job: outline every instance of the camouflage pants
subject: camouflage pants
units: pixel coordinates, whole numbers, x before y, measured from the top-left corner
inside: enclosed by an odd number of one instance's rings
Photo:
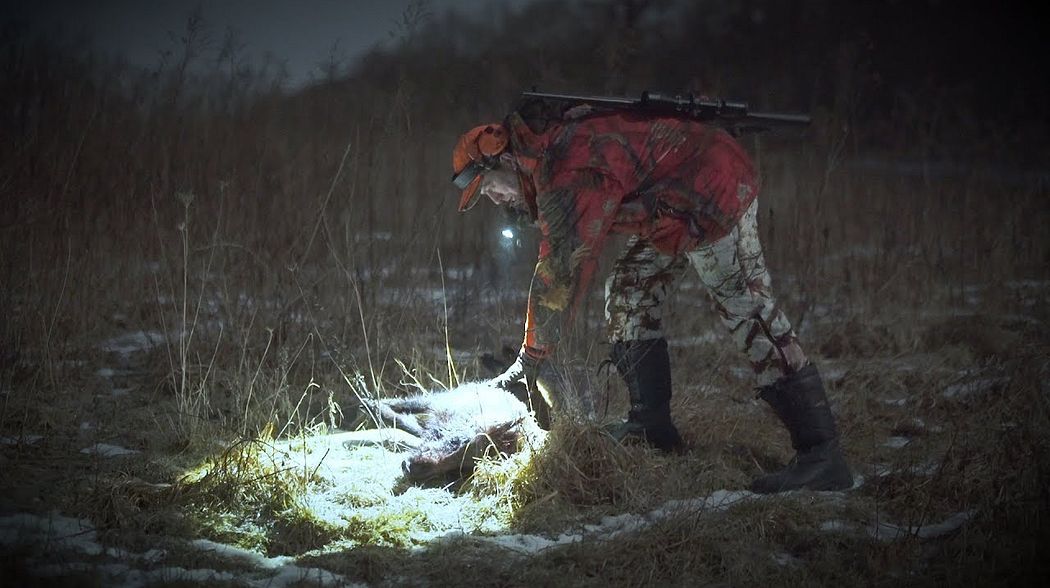
[[[661,305],[691,263],[713,299],[723,323],[728,329],[736,345],[747,357],[756,375],[758,385],[769,384],[786,372],[787,365],[796,370],[805,365],[806,360],[790,323],[778,307],[772,294],[770,277],[766,269],[757,229],[757,198],[731,233],[718,241],[677,256],[661,253],[644,240],[634,237],[629,240],[625,251],[616,262],[606,284],[606,314],[611,342],[660,338],[663,334]]]

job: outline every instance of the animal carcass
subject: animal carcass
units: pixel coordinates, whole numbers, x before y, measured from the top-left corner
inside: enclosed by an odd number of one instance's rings
[[[534,440],[541,434],[539,427],[525,405],[512,394],[483,382],[465,384],[451,390],[425,393],[408,397],[366,401],[366,405],[373,410],[380,425],[399,428],[419,438],[420,442],[409,454],[401,466],[407,479],[416,482],[444,475],[466,476],[472,472],[476,461],[491,447],[503,454],[515,453],[529,438]]]

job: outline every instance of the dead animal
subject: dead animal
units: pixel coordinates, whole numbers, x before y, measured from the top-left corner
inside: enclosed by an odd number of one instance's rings
[[[512,394],[482,382],[464,384],[452,390],[425,393],[409,397],[365,401],[381,426],[392,426],[403,430],[419,438],[420,442],[409,454],[402,464],[403,471],[408,481],[417,482],[441,476],[467,476],[473,471],[476,461],[492,448],[502,454],[508,455],[518,451],[522,443],[540,434],[539,427],[525,405]]]

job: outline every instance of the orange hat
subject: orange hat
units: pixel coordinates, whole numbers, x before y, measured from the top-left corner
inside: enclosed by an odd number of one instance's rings
[[[508,142],[508,133],[500,123],[476,126],[460,137],[453,151],[453,171],[452,182],[463,190],[459,205],[459,212],[467,211],[476,204],[479,194],[479,189],[484,172],[491,169],[496,165],[498,158],[506,149]]]

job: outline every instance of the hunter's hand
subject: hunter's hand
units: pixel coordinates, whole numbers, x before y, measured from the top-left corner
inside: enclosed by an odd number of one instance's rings
[[[513,389],[521,385],[525,386],[529,389],[533,388],[537,371],[537,362],[521,351],[513,364],[506,369],[503,374],[489,381],[492,386],[508,391],[513,391]]]
[[[542,378],[540,371],[541,364],[549,371],[550,363],[531,358],[522,350],[513,364],[505,370],[503,374],[489,381],[490,385],[509,392],[524,403],[533,412],[540,427],[549,431],[551,424],[551,400],[545,396],[541,388],[537,384],[537,380]]]

